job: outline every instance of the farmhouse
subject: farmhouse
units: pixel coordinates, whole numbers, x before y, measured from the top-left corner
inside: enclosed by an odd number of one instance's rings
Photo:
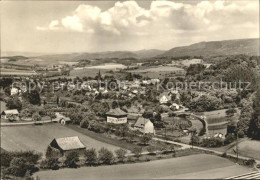
[[[86,148],[80,140],[78,136],[74,136],[72,137],[56,138],[51,141],[50,146],[54,148],[59,150],[60,151],[62,155],[66,155],[67,153],[72,151],[76,151],[80,153],[84,153],[84,152]]]
[[[155,134],[154,126],[152,122],[148,119],[141,117],[139,117],[134,126],[134,128],[144,133],[150,133]]]
[[[14,109],[10,110],[6,110],[1,113],[1,118],[6,119],[8,119],[12,117],[14,120],[17,120],[19,115],[19,113],[17,109]]]
[[[67,124],[67,123],[71,122],[71,119],[67,117],[66,117],[63,115],[57,112],[55,113],[56,117],[56,118],[51,121],[55,122],[60,123],[63,125]]]
[[[126,113],[119,108],[115,108],[117,109],[111,109],[107,114],[106,112],[107,117],[107,121],[108,123],[119,124],[127,123],[127,113]]]

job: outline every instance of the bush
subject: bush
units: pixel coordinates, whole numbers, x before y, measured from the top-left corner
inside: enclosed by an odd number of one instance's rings
[[[211,138],[207,139],[203,139],[202,144],[202,146],[207,147],[219,147],[224,145],[224,141],[222,139],[218,138]]]
[[[200,138],[198,136],[194,135],[192,135],[190,140],[190,144],[195,145],[199,145],[200,143]]]
[[[88,128],[89,124],[90,123],[86,120],[84,120],[80,122],[80,127],[83,128]]]
[[[243,131],[239,130],[238,132],[238,136],[239,138],[243,138],[245,135]]]
[[[98,153],[99,153],[98,158],[99,163],[102,164],[107,164],[109,165],[114,163],[114,156],[112,152],[107,149],[103,147],[103,148],[100,149]]]
[[[105,130],[104,126],[103,126],[97,122],[95,121],[91,121],[89,124],[89,125],[88,129],[97,133],[104,133],[105,131]]]
[[[141,138],[140,140],[142,144],[147,145],[152,138],[153,137],[149,134],[144,134]]]
[[[9,167],[10,165],[11,160],[12,162],[13,157],[11,153],[4,151],[2,151],[1,154],[1,166]]]
[[[257,162],[253,159],[247,159],[249,160],[245,160],[244,163],[246,165],[251,167]]]
[[[92,148],[93,149],[90,149],[86,150],[85,154],[86,158],[86,164],[88,165],[92,165],[93,166],[97,164],[97,158],[98,160],[96,150]]]
[[[134,153],[137,158],[139,158],[141,156],[142,148],[140,147],[135,147],[132,152]]]
[[[225,139],[224,142],[225,145],[229,144],[235,141],[236,139],[235,135],[231,134],[228,134]]]
[[[68,154],[66,157],[66,159],[64,163],[66,167],[75,168],[77,167],[77,162],[79,162],[79,154],[75,151],[73,151],[69,153]]]
[[[31,173],[36,171],[37,169],[34,165],[33,163],[29,162],[24,158],[18,157],[14,157],[10,163],[10,167],[8,169],[7,167],[6,173],[9,174],[20,177],[24,177],[27,172],[28,171],[31,175]]]
[[[59,169],[59,167],[58,163],[59,163],[57,158],[50,158],[43,160],[40,165],[41,168],[46,169],[50,169],[55,170]]]
[[[123,162],[126,154],[127,152],[127,151],[121,148],[121,149],[116,150],[115,152],[117,156],[117,157],[119,160],[119,161]]]
[[[47,160],[49,158],[59,158],[61,155],[59,150],[54,148],[50,146],[48,146],[46,152],[45,157],[46,155]]]

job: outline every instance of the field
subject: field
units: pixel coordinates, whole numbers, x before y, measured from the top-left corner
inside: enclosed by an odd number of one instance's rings
[[[156,67],[152,67],[144,69],[143,68],[141,69],[131,70],[127,72],[129,72],[142,75],[142,76],[146,76],[152,78],[165,78],[165,76],[172,77],[178,75],[178,76],[186,74],[184,73],[186,72],[182,69],[177,67],[171,66],[158,66]]]
[[[81,69],[74,69],[70,71],[70,77],[79,77],[81,78],[85,76],[88,77],[94,77],[98,74],[99,70],[101,74],[104,75],[109,74],[105,72],[109,71],[106,69],[93,69],[87,68],[83,68]]]
[[[206,120],[208,124],[208,126],[209,134],[212,135],[216,133],[219,133],[226,134],[226,130],[228,122],[228,118],[229,119],[226,115],[226,109],[220,109],[222,110],[218,110],[206,112],[200,113],[200,115],[206,116]],[[238,119],[239,113],[240,115],[240,111],[241,110],[237,109],[237,113],[231,118],[234,119]]]
[[[84,167],[76,169],[63,169],[55,171],[40,171],[33,176],[38,176],[41,180],[49,179],[66,180],[75,179],[79,180],[88,178],[89,179],[143,179],[157,179],[161,178],[165,179],[196,178],[203,178],[212,179],[223,178],[240,174],[250,172],[250,169],[245,168],[235,164],[226,159],[211,155],[202,154],[198,155],[194,155],[176,158],[160,160],[142,163],[129,164],[121,165],[105,166],[95,167]]]
[[[254,140],[245,140],[247,141],[243,141],[238,144],[239,151],[239,155],[250,157],[255,159],[260,160],[260,141]],[[233,148],[232,148],[227,152],[235,154],[234,153]],[[234,147],[235,149],[235,146]]]
[[[13,75],[20,76],[18,75],[25,76],[36,75],[38,74],[34,71],[25,70],[21,70],[11,69],[1,68],[0,73],[1,71],[1,75]]]
[[[102,142],[98,141],[94,139],[84,135],[67,127],[57,124],[50,124],[48,125],[41,125],[37,126],[31,125],[25,126],[5,127],[1,127],[1,147],[6,150],[12,151],[29,150],[36,150],[34,151],[45,153],[45,151],[50,142],[55,138],[65,137],[72,136],[78,136],[84,145],[88,148],[95,148],[98,150],[103,147],[105,147],[113,151],[119,148],[118,147]]]

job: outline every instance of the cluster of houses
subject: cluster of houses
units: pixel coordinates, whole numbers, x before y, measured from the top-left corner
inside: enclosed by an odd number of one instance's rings
[[[127,114],[119,108],[115,108],[117,109],[112,109],[108,112],[106,113],[107,119],[106,117],[107,123],[118,124],[124,124],[129,122],[130,125],[130,121],[128,121]],[[133,130],[138,130],[143,133],[146,134],[148,133],[155,134],[154,126],[152,122],[148,119],[144,118],[141,116],[140,116],[133,125]]]

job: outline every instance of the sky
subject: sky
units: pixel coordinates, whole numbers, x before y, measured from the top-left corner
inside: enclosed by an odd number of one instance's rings
[[[167,50],[174,47],[188,45],[203,41],[208,41],[249,38],[259,38],[259,0],[219,0],[215,1],[211,0],[207,1],[192,0],[178,0],[174,1],[22,1],[1,1],[1,51],[56,53],[85,52],[116,51],[128,50],[132,51],[144,49],[158,49]]]

